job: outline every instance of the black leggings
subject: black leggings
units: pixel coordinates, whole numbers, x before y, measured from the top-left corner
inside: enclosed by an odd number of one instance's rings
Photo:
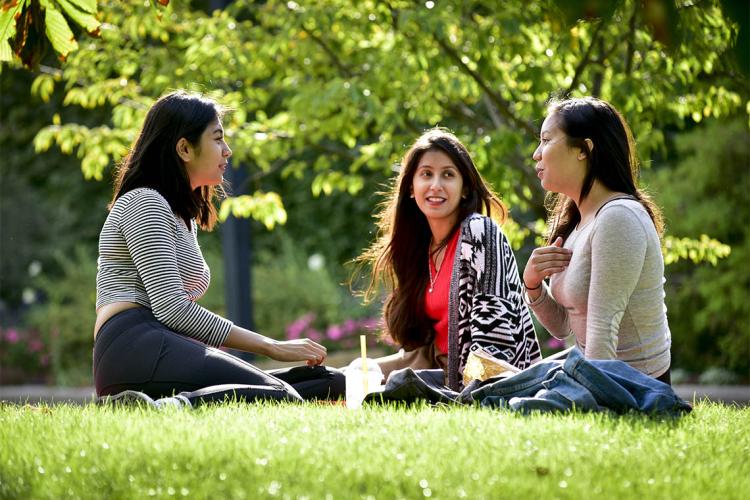
[[[140,307],[121,312],[109,319],[100,329],[95,340],[93,356],[93,370],[97,396],[113,395],[126,390],[140,391],[155,399],[181,393],[195,404],[223,401],[228,397],[246,401],[263,400],[279,400],[300,401],[310,399],[337,399],[345,394],[345,378],[339,370],[320,366],[302,366],[265,372],[232,355],[175,332],[159,322],[148,308]]]

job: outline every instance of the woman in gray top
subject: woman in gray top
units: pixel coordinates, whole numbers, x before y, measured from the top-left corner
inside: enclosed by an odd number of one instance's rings
[[[539,320],[553,336],[562,339],[574,333],[577,346],[591,359],[619,359],[646,374],[669,383],[671,337],[664,302],[664,266],[660,240],[663,225],[659,210],[636,185],[638,166],[632,135],[626,122],[614,107],[599,99],[588,97],[551,102],[540,133],[540,144],[534,153],[537,174],[544,189],[553,194],[553,208],[548,221],[548,245],[534,250],[523,273],[526,300]]]

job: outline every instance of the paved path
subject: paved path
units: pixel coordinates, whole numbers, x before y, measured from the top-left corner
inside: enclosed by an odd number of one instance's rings
[[[735,403],[743,406],[750,405],[750,386],[730,385],[689,385],[675,385],[674,388],[676,393],[684,399],[690,402],[695,402],[707,399],[711,401],[720,402],[727,404]]]
[[[20,386],[0,386],[0,400],[15,403],[26,403],[33,404],[42,402],[47,403],[67,403],[82,404],[94,401],[94,391],[92,387],[75,388],[28,385]],[[750,405],[750,386],[717,386],[695,385],[675,385],[675,390],[679,396],[688,401],[695,402],[705,399],[712,401],[728,404]]]

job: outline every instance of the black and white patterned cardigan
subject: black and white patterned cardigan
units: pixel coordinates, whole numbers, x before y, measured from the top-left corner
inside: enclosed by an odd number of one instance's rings
[[[449,293],[449,339],[447,381],[449,387],[454,390],[462,389],[462,373],[470,351],[480,346],[491,355],[523,369],[540,360],[541,353],[529,311],[523,299],[523,289],[514,255],[505,235],[492,219],[479,214],[473,214],[462,221],[459,245],[455,255]]]

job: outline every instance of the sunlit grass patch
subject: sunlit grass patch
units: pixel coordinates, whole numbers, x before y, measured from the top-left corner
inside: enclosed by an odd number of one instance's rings
[[[598,414],[522,416],[480,408],[368,407],[354,412],[335,405],[231,405],[199,408],[193,411],[65,406],[43,407],[0,405],[0,498],[130,498],[183,496],[197,498],[502,498],[557,497],[580,498],[745,498],[750,488],[750,409],[700,403],[691,415],[673,421],[636,416],[614,417]]]

